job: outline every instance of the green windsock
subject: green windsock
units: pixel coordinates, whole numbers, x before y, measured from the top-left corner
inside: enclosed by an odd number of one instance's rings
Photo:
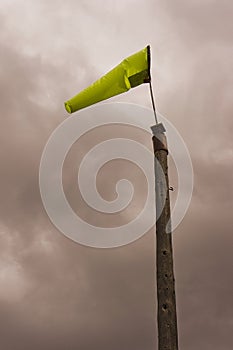
[[[71,113],[112,97],[119,94],[123,93],[127,91],[131,88],[135,87],[143,83],[150,83],[150,46],[147,47],[123,60],[122,62],[98,80],[75,96],[69,100],[65,102],[65,107],[68,113]]]

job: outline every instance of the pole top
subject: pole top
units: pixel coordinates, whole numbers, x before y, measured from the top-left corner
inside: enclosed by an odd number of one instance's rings
[[[166,130],[163,124],[162,123],[158,123],[158,124],[151,126],[151,129],[154,136],[155,136],[159,134],[164,133]]]
[[[166,152],[168,155],[168,149],[166,136],[164,133],[166,130],[163,124],[161,123],[154,125],[151,128],[153,134],[152,141],[153,139],[153,144],[154,152],[162,150]]]

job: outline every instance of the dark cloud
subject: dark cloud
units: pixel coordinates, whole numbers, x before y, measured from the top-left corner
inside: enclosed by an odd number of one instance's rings
[[[231,112],[232,70],[231,21],[232,5],[227,1],[196,1],[150,2],[112,2],[102,8],[96,3],[71,1],[50,3],[43,1],[29,3],[17,2],[10,4],[5,2],[1,5],[0,38],[1,143],[0,224],[0,278],[1,286],[0,345],[3,350],[51,349],[91,349],[95,347],[105,349],[140,349],[151,350],[156,348],[156,316],[154,244],[152,231],[133,244],[118,249],[100,250],[83,247],[67,239],[53,227],[42,206],[38,183],[38,172],[41,153],[50,134],[66,116],[62,102],[90,83],[126,55],[151,42],[154,54],[153,69],[158,107],[175,125],[181,133],[190,150],[194,166],[195,186],[190,208],[184,220],[174,233],[174,244],[180,349],[230,350],[232,343],[232,287],[231,274],[232,259],[231,210],[233,197],[231,179],[233,154],[231,142],[232,124]],[[145,90],[139,88],[133,93],[118,97],[122,101],[129,101],[149,105],[149,100],[145,100]],[[105,169],[99,180],[100,191],[107,197],[103,187],[109,172],[114,171],[114,180],[126,170],[121,162],[122,169],[117,173],[117,165]],[[74,174],[67,173],[67,189],[71,196],[74,188]],[[144,180],[138,172],[137,177],[131,176],[136,183]],[[148,142],[147,136],[137,134],[135,138]],[[81,157],[86,147],[87,138],[77,156]],[[172,171],[170,182],[177,182]],[[97,137],[105,135],[104,129]],[[135,176],[136,170],[131,168]]]

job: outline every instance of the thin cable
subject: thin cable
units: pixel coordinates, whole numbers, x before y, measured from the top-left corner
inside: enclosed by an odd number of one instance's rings
[[[150,85],[150,90],[152,105],[154,113],[155,119],[156,124],[158,124],[158,121],[156,111],[154,98],[153,93],[151,81],[151,79],[149,83]]]

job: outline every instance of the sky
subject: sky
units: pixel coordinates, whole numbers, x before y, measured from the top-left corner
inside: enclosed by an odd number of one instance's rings
[[[0,6],[0,67],[1,133],[0,232],[0,345],[3,350],[75,349],[150,350],[157,348],[154,229],[137,241],[124,247],[104,250],[84,247],[64,237],[51,223],[42,205],[38,182],[40,158],[44,147],[53,130],[67,117],[63,102],[94,81],[124,58],[150,44],[152,48],[152,75],[157,108],[180,132],[190,152],[194,170],[194,189],[191,203],[186,216],[173,235],[179,339],[180,350],[231,350],[233,343],[232,331],[233,327],[232,234],[232,215],[233,193],[232,188],[233,157],[232,140],[233,122],[231,117],[232,101],[232,24],[233,6],[230,1],[202,0],[145,1],[131,0],[84,1],[2,0]],[[114,97],[113,101],[128,102],[150,107],[150,99],[143,86],[123,95]],[[67,191],[73,192],[75,184],[72,180],[72,155],[66,168]],[[83,154],[89,141],[87,137],[74,153],[73,159]],[[119,162],[105,170],[112,174],[126,165]],[[142,180],[135,174],[136,185]],[[174,174],[170,179],[171,184],[176,181]],[[106,174],[101,187],[109,177]]]

